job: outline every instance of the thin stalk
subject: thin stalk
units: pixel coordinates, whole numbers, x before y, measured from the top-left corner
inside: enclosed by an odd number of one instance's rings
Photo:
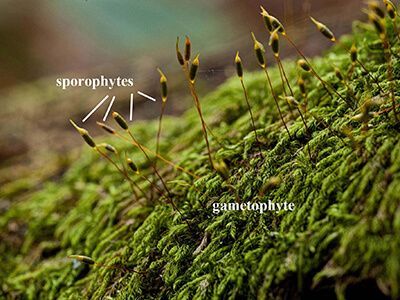
[[[189,82],[190,90],[193,97],[195,99],[196,105],[195,105],[197,109],[201,122],[203,134],[204,138],[206,143],[209,161],[212,168],[213,169],[215,169],[212,158],[211,153],[208,137],[208,136],[205,123],[202,113],[200,102],[196,91],[195,86],[193,83]]]
[[[285,86],[286,85],[285,81],[281,67],[279,60],[279,58],[275,56],[274,56],[277,63],[279,72],[282,85],[283,92],[286,97],[288,96]]]
[[[249,101],[248,93],[243,81],[243,78],[240,78],[241,85],[243,90],[246,102],[251,119],[253,129],[255,136],[256,141],[257,141],[260,153],[262,158],[263,158],[262,150],[261,148],[261,144],[257,134],[257,132],[253,115],[251,107]]]
[[[207,149],[208,157],[212,169],[215,169],[212,158],[211,153],[208,137],[206,126],[203,116],[199,99],[196,91],[194,82],[191,81],[189,75],[189,68],[188,61],[185,61],[185,63],[182,67],[183,73],[184,73],[188,83],[189,89],[193,99],[194,99],[196,109],[198,113],[201,123],[203,136],[205,140]]]
[[[287,84],[291,96],[294,97],[294,95],[293,91],[291,87],[282,63],[279,55],[274,55],[275,58],[277,62],[283,88],[285,85],[286,82],[286,86]],[[289,105],[290,112],[293,117],[293,111],[291,106]],[[288,96],[286,92],[285,87],[284,89],[284,93],[286,97]]]
[[[291,96],[294,97],[294,94],[287,76],[285,71],[281,60],[280,57],[277,57],[278,63],[279,64],[281,69],[282,69],[282,73],[283,75],[290,92]]]
[[[159,119],[159,123],[157,135],[156,146],[156,158],[158,158],[159,152],[159,148],[160,140],[162,125],[162,121],[165,110],[166,104],[166,102],[162,101],[162,105]],[[157,160],[156,159],[155,164],[157,163]]]
[[[166,105],[166,101],[162,101],[161,112],[160,112],[158,128],[156,142],[156,158],[154,162],[154,164],[157,168],[158,157],[159,153],[159,148],[162,125],[162,121]],[[153,184],[156,180],[155,176],[154,175],[153,182]]]
[[[270,90],[272,94],[277,108],[282,122],[287,132],[290,139],[292,139],[292,138],[285,122],[279,105],[277,97],[273,88],[271,80],[268,72],[266,66],[264,66],[262,67],[266,76],[270,89]]]

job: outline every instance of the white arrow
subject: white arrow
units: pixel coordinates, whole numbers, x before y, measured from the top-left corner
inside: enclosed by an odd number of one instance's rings
[[[131,93],[130,98],[130,120],[131,122],[133,118],[134,104],[133,93]]]
[[[105,122],[109,114],[113,104],[115,100],[115,96],[114,95],[109,105],[105,114],[103,118],[104,123]]]
[[[92,110],[88,113],[82,121],[83,122],[85,122],[99,107],[108,99],[109,95],[106,95]]]
[[[156,102],[156,99],[140,91],[137,92],[137,93],[142,96],[152,101]]]

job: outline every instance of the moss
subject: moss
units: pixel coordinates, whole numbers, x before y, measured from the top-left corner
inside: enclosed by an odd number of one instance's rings
[[[10,206],[0,217],[1,252],[0,273],[1,290],[7,298],[79,299],[86,297],[96,299],[248,299],[325,297],[335,295],[340,298],[369,293],[396,298],[400,297],[400,171],[400,145],[398,127],[394,122],[392,113],[376,116],[371,121],[369,131],[361,130],[362,125],[350,119],[358,112],[351,109],[337,97],[330,98],[318,82],[310,76],[306,78],[309,102],[307,122],[312,134],[309,140],[299,116],[290,114],[287,105],[281,104],[294,139],[290,140],[281,123],[262,73],[244,74],[263,150],[263,158],[259,153],[239,81],[234,77],[202,101],[205,118],[215,134],[209,136],[215,157],[226,162],[231,176],[226,181],[210,170],[196,110],[189,110],[184,116],[165,118],[161,152],[201,177],[196,179],[163,165],[161,171],[182,214],[177,213],[161,198],[151,202],[133,199],[129,185],[112,166],[87,148],[59,180],[44,184],[37,190],[27,191],[24,180],[1,193],[3,199],[12,198]],[[360,51],[359,57],[380,81],[383,88],[387,88],[386,69],[377,35],[370,27],[362,23],[355,23],[353,36],[344,37],[342,42],[349,47],[354,39]],[[213,214],[212,202],[229,203],[237,201],[292,202],[296,205],[295,211],[263,214],[248,211]],[[350,67],[349,54],[336,47],[311,62],[325,80],[335,83],[332,65],[340,67],[345,74]],[[361,104],[380,92],[360,68],[356,67],[350,83]],[[157,124],[153,122],[135,123],[132,128],[139,141],[154,149]],[[147,176],[152,170],[138,151],[120,141],[103,137],[122,151],[127,151]],[[89,267],[66,258],[70,253],[90,256],[101,265]],[[290,60],[283,62],[297,97],[295,62]],[[274,176],[282,181],[262,195],[258,192]],[[280,91],[278,69],[270,68],[274,86]],[[376,111],[392,107],[388,96],[381,96],[385,101]],[[400,62],[394,55],[394,74],[398,77]],[[138,178],[137,183],[149,193],[150,185]],[[353,143],[343,132],[345,127],[352,129]],[[344,95],[347,91],[336,82],[338,92]],[[307,151],[309,145],[314,161],[310,162]],[[399,50],[392,37],[393,54]],[[329,123],[335,135],[319,120]]]

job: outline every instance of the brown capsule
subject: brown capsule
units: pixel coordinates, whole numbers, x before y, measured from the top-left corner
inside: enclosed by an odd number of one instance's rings
[[[239,55],[239,52],[236,53],[235,62],[237,76],[240,78],[243,78],[243,68],[241,59]]]
[[[112,145],[109,144],[106,144],[105,147],[106,150],[112,153],[117,153],[116,147],[115,149]]]
[[[114,119],[121,128],[125,130],[128,130],[128,124],[124,118],[117,112],[114,111],[112,114],[112,115]]]
[[[85,130],[85,132],[86,133],[82,134],[82,136],[85,141],[90,147],[95,148],[96,146],[96,145],[93,139],[89,134],[88,131]]]
[[[384,19],[385,17],[385,13],[380,7],[378,2],[376,1],[369,1],[368,4],[368,6],[379,18]]]
[[[374,26],[379,35],[383,35],[385,34],[385,30],[384,25],[383,25],[381,20],[377,18],[375,14],[369,13],[368,16],[370,21]]]
[[[335,76],[341,81],[345,80],[344,79],[343,75],[339,68],[335,67]]]
[[[327,26],[313,18],[314,17],[310,17],[311,21],[316,25],[318,30],[327,38],[333,42],[337,41],[333,33]]]
[[[70,122],[76,130],[77,130],[84,140],[90,147],[95,148],[96,146],[96,144],[93,139],[90,135],[88,131],[85,129],[80,127],[74,122],[70,119]]]
[[[272,32],[273,30],[273,28],[271,22],[270,16],[266,10],[265,11],[264,7],[260,6],[261,10],[261,14],[263,18],[264,22],[265,25],[269,32]]]
[[[391,19],[395,19],[396,17],[396,12],[394,7],[392,6],[388,6],[387,9],[388,14]]]
[[[179,37],[177,37],[176,46],[176,51],[177,59],[180,65],[183,66],[185,63],[183,56],[179,49]]]
[[[253,32],[251,32],[254,43],[254,49],[256,57],[258,62],[262,68],[265,68],[266,64],[265,66],[264,50],[265,52],[263,45],[258,41],[257,40]]]
[[[184,57],[185,61],[189,61],[190,60],[191,52],[191,42],[188,36],[186,36],[185,39],[185,48]]]
[[[306,93],[306,89],[304,79],[301,77],[300,76],[298,80],[298,84],[301,94],[304,96]]]
[[[116,132],[113,128],[105,124],[100,122],[96,122],[98,126],[100,126],[102,129],[111,134],[115,134]]]
[[[356,44],[353,44],[350,50],[350,54],[351,60],[354,64],[356,62],[358,58],[357,49],[355,45]]]
[[[273,52],[276,57],[279,57],[279,37],[277,29],[271,33],[269,41],[269,44]]]
[[[168,91],[167,83],[167,79],[163,72],[159,68],[157,69],[160,75],[161,94],[161,95],[163,103],[167,101]]]
[[[261,10],[261,14],[264,20],[265,25],[269,32],[271,32],[275,30],[279,30],[277,31],[285,35],[285,30],[281,22],[275,17],[269,14],[264,8],[265,7],[260,6]]]
[[[91,265],[95,264],[95,261],[91,258],[87,256],[79,255],[69,255],[68,258],[74,259],[81,262],[86,264]]]
[[[395,19],[397,14],[396,8],[392,1],[388,0],[384,0],[384,3],[389,16],[391,19]]]
[[[190,67],[189,74],[189,78],[192,83],[194,83],[199,66],[199,55],[197,55],[194,59]]]
[[[137,174],[139,174],[139,170],[135,163],[129,158],[126,159],[128,167],[134,172]]]
[[[297,63],[300,68],[307,72],[310,72],[311,70],[310,66],[309,65],[304,59],[299,59]]]
[[[275,17],[270,15],[269,18],[272,25],[273,30],[277,30],[279,32],[283,34],[285,34],[285,30],[281,22]]]

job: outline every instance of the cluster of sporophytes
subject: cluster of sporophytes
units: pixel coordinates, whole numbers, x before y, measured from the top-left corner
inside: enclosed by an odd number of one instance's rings
[[[267,64],[264,44],[251,34],[256,59],[263,72],[246,75],[239,52],[232,55],[238,77],[231,80],[201,103],[196,88],[196,77],[201,63],[198,55],[191,59],[191,40],[186,36],[183,54],[176,43],[177,56],[196,108],[178,119],[163,117],[168,98],[167,76],[159,69],[162,100],[159,123],[134,124],[131,128],[122,115],[114,111],[113,119],[123,133],[106,124],[97,124],[114,137],[110,143],[97,143],[86,130],[71,122],[87,144],[111,164],[105,164],[87,153],[71,167],[61,183],[48,184],[42,190],[12,206],[0,220],[0,232],[6,241],[7,254],[2,263],[7,275],[1,288],[6,293],[18,295],[22,293],[30,298],[73,298],[164,299],[245,299],[349,297],[363,293],[374,296],[398,298],[400,294],[400,209],[400,148],[398,119],[400,67],[399,53],[398,18],[395,4],[385,0],[382,6],[371,1],[366,11],[370,23],[356,23],[354,35],[338,40],[328,26],[311,17],[311,21],[323,36],[336,45],[321,59],[308,59],[293,41],[280,21],[261,7],[261,15],[269,34],[268,43],[277,66]],[[267,213],[228,211],[214,215],[211,208],[214,202],[267,202],[294,202],[296,209],[292,212]],[[20,251],[8,246],[11,229],[26,221],[27,230]],[[299,57],[296,61],[282,61],[279,49],[283,39],[295,49]]]
[[[311,131],[307,124],[307,89],[304,77],[307,72],[319,82],[331,99],[336,97],[345,103],[348,109],[360,112],[352,119],[362,121],[364,130],[368,130],[368,124],[374,115],[369,109],[375,104],[380,105],[386,103],[384,99],[389,96],[392,106],[381,113],[389,114],[391,110],[397,127],[398,120],[394,86],[391,40],[388,34],[388,27],[385,12],[376,1],[370,1],[366,12],[371,23],[375,28],[381,42],[386,63],[388,86],[387,90],[383,90],[377,78],[365,67],[364,63],[359,60],[357,47],[355,43],[349,48],[338,41],[333,33],[326,25],[312,17],[309,17],[323,36],[349,53],[349,63],[352,67],[344,72],[340,68],[333,66],[335,75],[341,85],[345,88],[345,93],[339,93],[340,86],[323,79],[302,52],[288,35],[282,23],[275,17],[268,13],[266,9],[261,6],[261,12],[266,28],[270,34],[269,45],[278,68],[281,81],[281,95],[274,89],[266,61],[264,45],[251,33],[254,44],[254,51],[258,63],[265,73],[269,89],[274,101],[282,123],[290,140],[294,140],[289,130],[286,119],[290,120],[299,116],[304,126],[307,141],[311,138]],[[212,151],[208,136],[208,131],[214,136],[204,120],[200,101],[195,86],[197,72],[200,64],[199,54],[191,61],[191,40],[186,36],[183,55],[179,48],[179,36],[176,42],[176,51],[177,59],[187,80],[189,89],[201,122],[201,128],[206,145],[209,162],[212,170],[216,170],[223,178],[228,179],[229,173],[224,162],[214,162]],[[150,164],[155,176],[160,180],[170,204],[179,212],[172,199],[171,194],[163,178],[157,170],[156,163],[159,158],[180,170],[198,179],[198,176],[167,160],[160,155],[159,148],[163,117],[168,97],[167,77],[159,68],[162,103],[157,135],[155,152],[141,145],[133,135],[126,120],[117,112],[113,112],[113,117],[119,126],[129,134],[132,144],[142,152]],[[296,95],[291,85],[280,57],[280,36],[284,37],[297,52],[300,57],[297,63],[299,70],[297,83],[300,93]],[[360,103],[350,83],[356,67],[360,67],[376,86],[379,90],[379,95],[364,103]],[[122,169],[114,162],[110,156],[101,151],[101,147],[120,158],[117,151],[113,146],[106,144],[97,145],[86,130],[79,127],[71,120],[72,125],[77,129],[87,144],[112,163],[117,169],[128,181],[132,181],[123,164]],[[251,124],[260,156],[263,156],[262,143],[258,137],[256,123],[254,118],[248,93],[244,83],[244,71],[241,59],[237,51],[234,61],[237,75],[240,80],[249,114],[251,118]],[[392,41],[396,44],[399,37],[396,23],[397,13],[395,5],[389,0],[384,1],[388,16],[392,23],[392,28],[396,34]],[[328,123],[324,122],[311,112],[310,117],[322,123],[347,146],[343,139],[345,132],[335,132]],[[114,134],[123,139],[126,139],[108,125],[98,122],[99,126],[109,133]],[[129,157],[126,165],[137,174],[141,174],[134,163]],[[288,104],[290,112],[287,116],[282,115],[281,100]],[[151,186],[163,196],[164,192],[152,181]],[[308,145],[307,150],[310,161],[314,165],[312,154]],[[138,199],[138,194],[132,186],[132,191]],[[149,153],[155,155],[154,161],[149,157]],[[146,177],[142,176],[144,180],[149,181]],[[219,142],[216,148],[222,146]]]

